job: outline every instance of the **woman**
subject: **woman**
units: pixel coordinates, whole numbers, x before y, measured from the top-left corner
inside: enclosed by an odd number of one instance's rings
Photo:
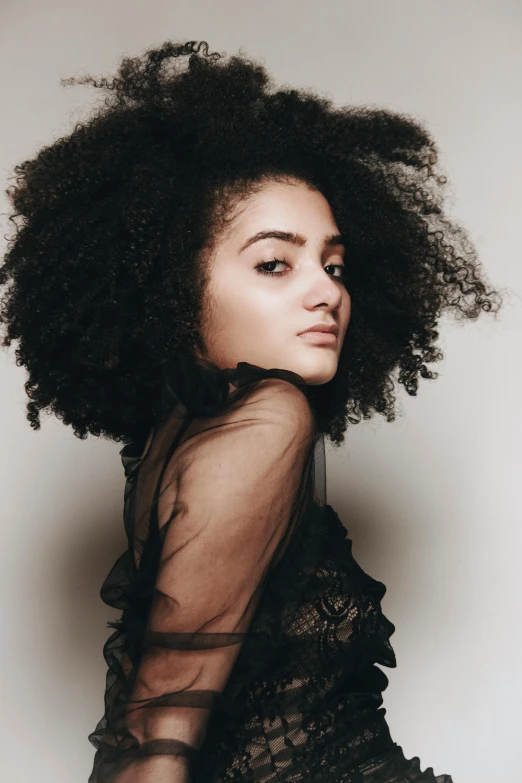
[[[425,364],[442,358],[435,327],[443,310],[473,319],[496,306],[467,233],[444,215],[436,146],[420,123],[388,111],[337,107],[307,90],[275,89],[264,68],[246,58],[209,54],[206,42],[168,43],[123,63],[114,79],[81,78],[108,93],[103,107],[71,133],[16,168],[17,185],[10,190],[15,212],[23,220],[5,258],[0,283],[14,282],[3,301],[4,346],[18,339],[17,362],[28,368],[28,420],[38,430],[40,410],[50,409],[82,439],[89,433],[125,443],[121,453],[126,479],[124,518],[129,545],[101,586],[103,601],[122,611],[103,650],[108,666],[104,715],[90,737],[96,751],[90,783],[179,782],[451,783],[451,778],[406,757],[389,735],[381,696],[389,681],[375,665],[396,666],[389,639],[395,628],[380,610],[386,587],[363,572],[351,555],[351,540],[325,496],[324,435],[340,446],[348,425],[379,412],[394,421],[394,377],[414,396],[419,378],[436,378]]]

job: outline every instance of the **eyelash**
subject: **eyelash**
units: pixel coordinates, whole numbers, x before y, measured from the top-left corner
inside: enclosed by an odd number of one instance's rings
[[[285,259],[275,259],[263,262],[254,268],[259,271],[259,273],[268,275],[273,276],[280,276],[286,274],[286,272],[271,272],[264,269],[262,267],[268,264],[280,263],[284,263],[288,265]],[[332,267],[337,268],[344,270],[346,265],[331,264],[324,268]],[[342,274],[340,275],[330,275],[330,276],[340,280],[346,280],[346,275]]]

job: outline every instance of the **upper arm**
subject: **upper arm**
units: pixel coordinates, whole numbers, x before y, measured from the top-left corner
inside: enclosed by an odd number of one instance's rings
[[[276,480],[275,469],[290,480],[299,479],[314,432],[313,416],[308,401],[302,392],[289,382],[279,378],[266,378],[261,381],[235,406],[220,415],[194,419],[172,458],[165,468],[159,491],[158,514],[161,526],[188,507],[188,498],[203,507],[205,499],[213,498],[214,524],[219,525],[218,508],[225,510],[229,502],[239,501],[243,497],[250,498],[263,487],[265,475],[271,473],[273,485]]]
[[[294,502],[303,478],[303,471],[309,454],[313,429],[309,405],[303,393],[287,382],[277,379],[267,379],[256,387],[237,409],[206,423],[205,427],[183,444],[172,468],[174,482],[166,473],[160,495],[158,516],[169,528],[164,540],[162,561],[166,564],[171,553],[176,555],[176,568],[161,567],[158,574],[157,587],[168,592],[175,588],[180,598],[185,597],[186,614],[181,600],[177,610],[177,620],[197,629],[200,623],[207,622],[207,630],[229,629],[242,618],[247,626],[255,604],[246,610],[252,597],[245,586],[260,582],[276,551],[292,518]],[[228,614],[225,620],[213,619],[209,624],[211,607],[218,614],[223,605],[225,583],[233,586],[228,595]],[[205,581],[197,591],[185,586],[192,585],[191,574],[195,567],[205,574]],[[229,572],[232,563],[234,570],[234,582]]]
[[[161,542],[145,641],[131,702],[140,705],[128,714],[129,725],[140,742],[153,738],[174,738],[197,748],[201,742],[213,695],[224,689],[258,604],[268,570],[291,533],[300,508],[298,498],[303,486],[303,472],[312,446],[313,424],[309,403],[301,391],[285,380],[265,379],[235,406],[220,416],[201,418],[190,437],[174,451],[159,485],[158,519],[160,524]]]

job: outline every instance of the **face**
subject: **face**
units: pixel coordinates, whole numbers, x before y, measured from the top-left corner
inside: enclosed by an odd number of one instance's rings
[[[290,370],[301,375],[307,384],[316,385],[328,382],[336,373],[339,356],[350,317],[350,296],[340,276],[343,272],[344,247],[328,202],[322,194],[299,181],[288,183],[270,181],[257,192],[242,201],[239,210],[223,235],[217,239],[210,262],[207,296],[200,333],[202,349],[195,352],[222,368],[235,368],[238,362],[245,361],[267,369],[277,368]],[[321,341],[300,333],[319,323],[337,325],[337,340]],[[268,236],[269,231],[295,236]]]

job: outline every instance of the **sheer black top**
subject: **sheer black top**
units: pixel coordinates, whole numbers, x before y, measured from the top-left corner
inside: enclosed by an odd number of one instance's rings
[[[224,370],[192,354],[181,353],[164,375],[161,413],[146,443],[130,443],[120,451],[126,477],[124,520],[129,547],[112,568],[100,589],[103,602],[121,611],[103,651],[108,666],[104,715],[89,738],[96,749],[90,783],[453,783],[450,775],[435,775],[431,766],[422,772],[418,756],[408,760],[390,735],[381,698],[389,679],[376,665],[397,666],[389,638],[396,629],[380,610],[386,587],[365,573],[352,557],[351,541],[333,508],[326,503],[323,436],[318,430],[303,377],[287,370],[261,368],[245,362]]]

